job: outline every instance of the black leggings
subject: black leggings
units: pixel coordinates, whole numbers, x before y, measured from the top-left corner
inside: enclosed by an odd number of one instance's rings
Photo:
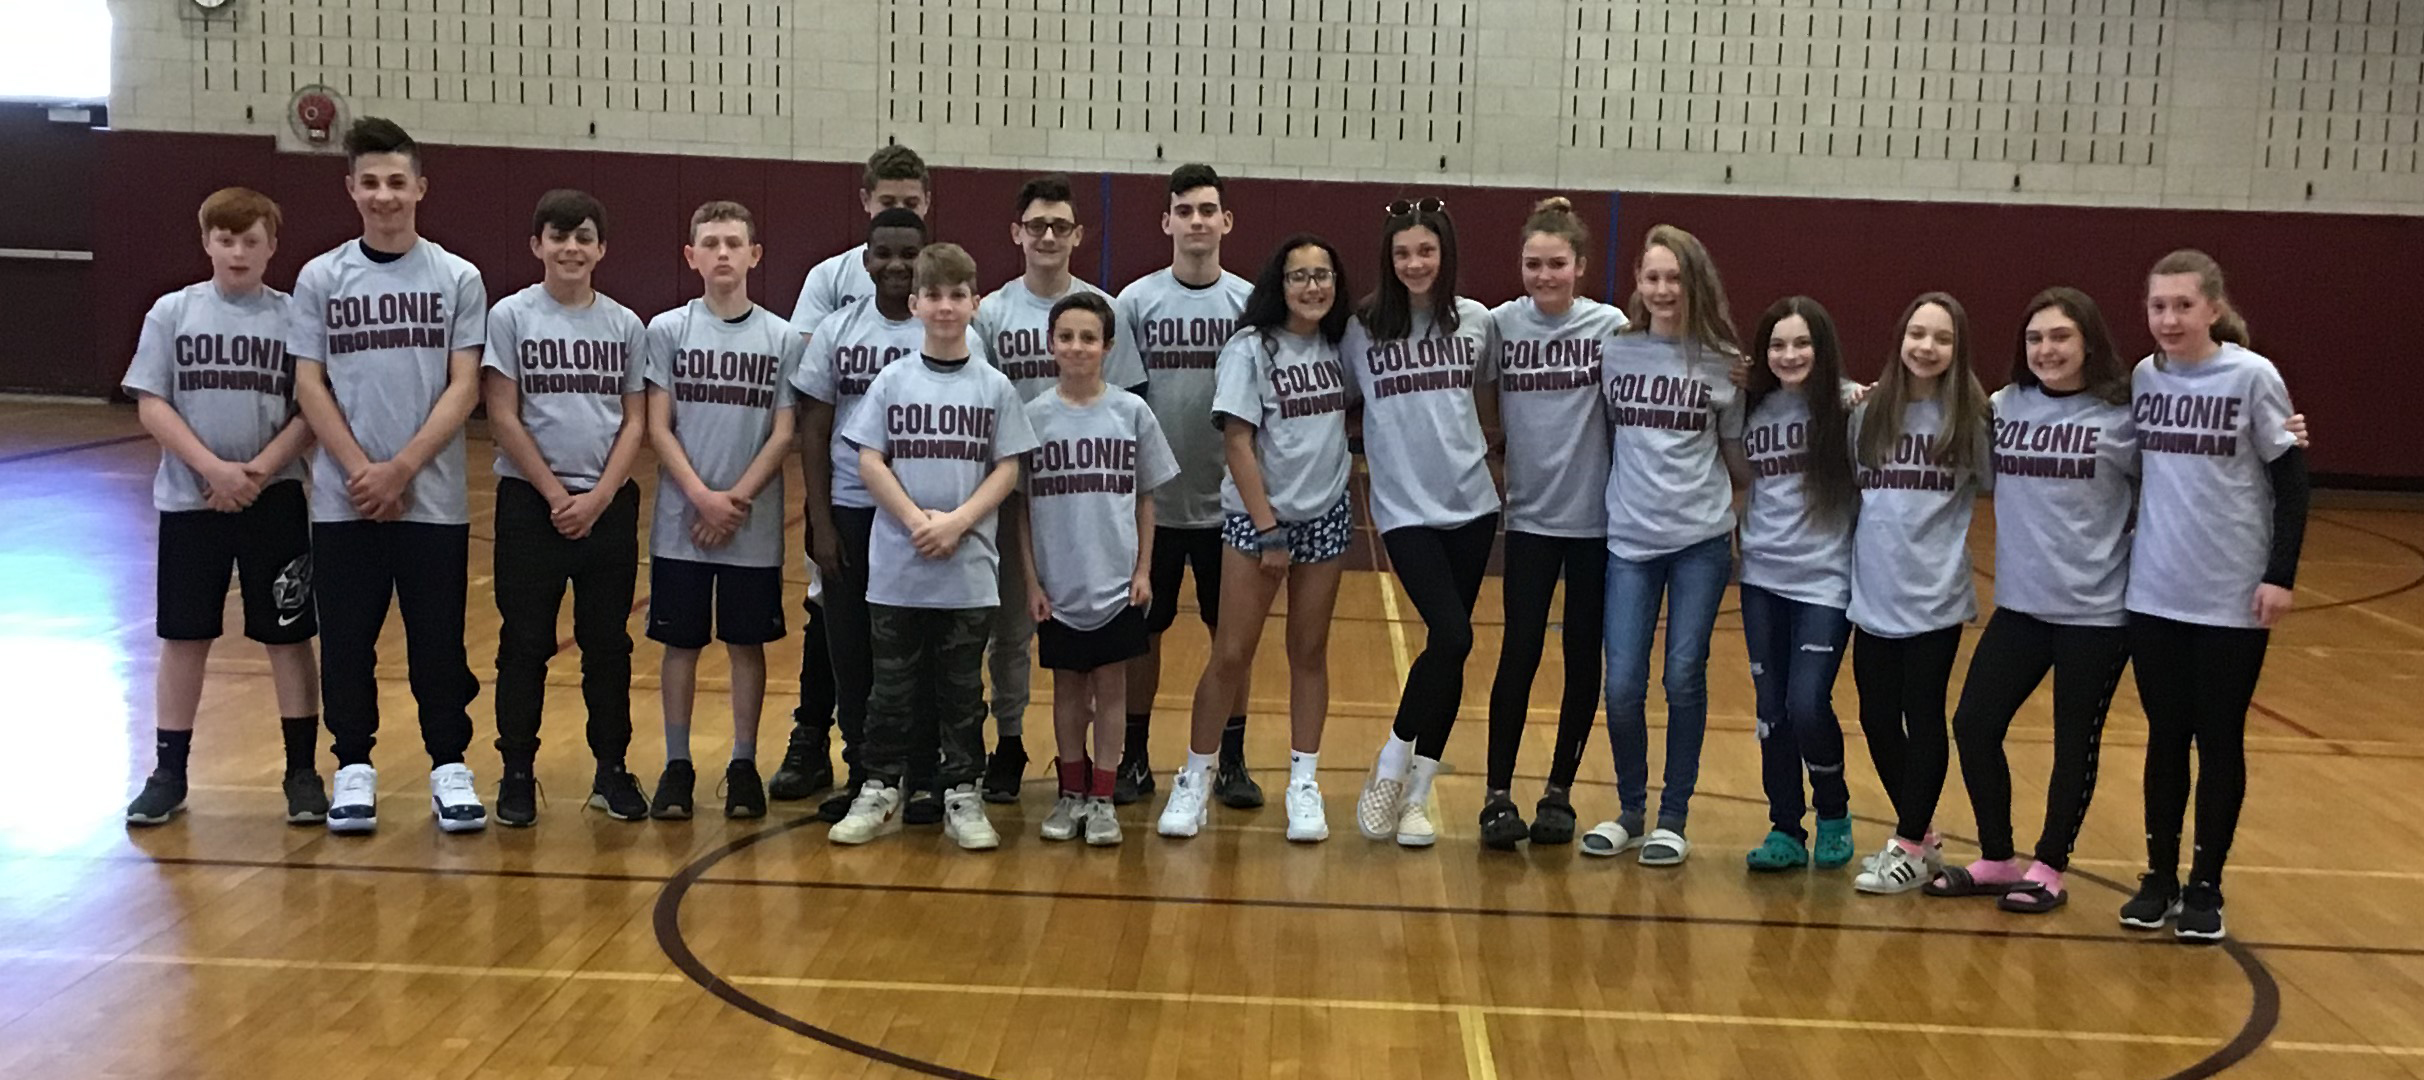
[[[1392,729],[1396,737],[1414,742],[1417,756],[1438,760],[1443,753],[1462,698],[1463,668],[1473,644],[1471,616],[1486,569],[1498,519],[1494,512],[1460,526],[1444,529],[1412,526],[1389,530],[1382,537],[1394,571],[1427,627],[1423,652],[1411,662]]]
[[[1880,780],[1893,804],[1898,820],[1897,835],[1916,844],[1924,839],[1930,827],[1949,768],[1950,750],[1945,711],[1945,699],[1960,640],[1960,625],[1902,638],[1884,638],[1856,628],[1853,662],[1861,725]]]
[[[2177,873],[2181,829],[2191,790],[2190,752],[2195,750],[2196,842],[2189,881],[2218,888],[2245,795],[2246,769],[2244,738],[2247,715],[2269,643],[2268,630],[2206,626],[2132,612],[2127,629],[2138,689],[2150,728],[2144,782],[2146,835],[2150,869],[2158,875]]]
[[[2036,861],[2064,871],[2088,811],[2096,783],[2101,737],[2111,699],[2128,659],[2127,634],[2122,626],[2058,625],[2021,612],[2001,608],[1993,614],[1976,647],[1952,723],[1964,779],[1975,813],[1982,858],[1999,861],[2014,857],[2010,774],[2003,743],[2013,718],[2051,670],[2053,677],[2054,758],[2042,828],[2034,853]]]
[[[1531,687],[1543,654],[1555,588],[1562,573],[1566,586],[1561,635],[1564,683],[1549,783],[1557,787],[1571,787],[1595,719],[1601,690],[1601,648],[1607,555],[1602,537],[1566,538],[1511,531],[1507,532],[1502,587],[1505,621],[1501,652],[1490,695],[1487,788],[1492,791],[1509,791],[1528,717]]]

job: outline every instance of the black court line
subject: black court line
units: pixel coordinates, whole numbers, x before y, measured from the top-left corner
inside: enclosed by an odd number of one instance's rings
[[[2367,603],[2398,596],[2424,585],[2424,570],[2420,570],[2405,582],[2394,587],[2362,596],[2310,606],[2294,607],[2287,615],[2321,611]],[[2424,548],[2405,539],[2362,526],[2310,512],[2310,519],[2371,536],[2400,547],[2424,561]]]
[[[0,457],[0,466],[83,452],[110,446],[152,439],[147,433],[114,437],[32,451],[26,451]]]

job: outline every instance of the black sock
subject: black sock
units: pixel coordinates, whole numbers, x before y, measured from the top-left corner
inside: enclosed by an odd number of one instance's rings
[[[1127,713],[1126,718],[1124,756],[1127,760],[1143,762],[1148,754],[1150,711],[1139,713]]]
[[[158,771],[180,776],[186,773],[192,734],[191,730],[174,731],[165,729],[156,729],[155,749]]]
[[[316,773],[315,742],[321,728],[320,719],[317,715],[281,718],[281,725],[286,762],[285,767],[288,773]]]
[[[1246,715],[1238,714],[1228,718],[1221,737],[1221,755],[1223,759],[1231,761],[1242,761],[1243,755],[1245,727],[1247,720]]]
[[[597,761],[596,768],[596,777],[601,778],[608,778],[626,772],[623,758],[618,756],[610,760],[602,758]]]
[[[535,774],[535,749],[524,751],[515,751],[502,755],[502,771],[507,774]]]
[[[996,753],[1013,753],[1024,756],[1023,739],[1021,735],[1005,735],[999,737],[996,746]]]

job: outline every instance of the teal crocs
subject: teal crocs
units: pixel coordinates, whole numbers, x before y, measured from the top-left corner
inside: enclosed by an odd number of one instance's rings
[[[1819,869],[1836,869],[1847,865],[1855,856],[1850,817],[1836,819],[1819,819],[1817,823],[1814,863]]]
[[[1762,843],[1746,855],[1746,862],[1750,870],[1757,872],[1778,872],[1799,869],[1807,865],[1810,859],[1809,852],[1802,842],[1777,829],[1770,832]]]

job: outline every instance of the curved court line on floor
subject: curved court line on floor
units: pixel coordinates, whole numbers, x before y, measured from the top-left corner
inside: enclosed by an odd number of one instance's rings
[[[90,450],[139,441],[144,441],[153,438],[147,433],[120,436],[0,456],[0,466],[78,453]]]

